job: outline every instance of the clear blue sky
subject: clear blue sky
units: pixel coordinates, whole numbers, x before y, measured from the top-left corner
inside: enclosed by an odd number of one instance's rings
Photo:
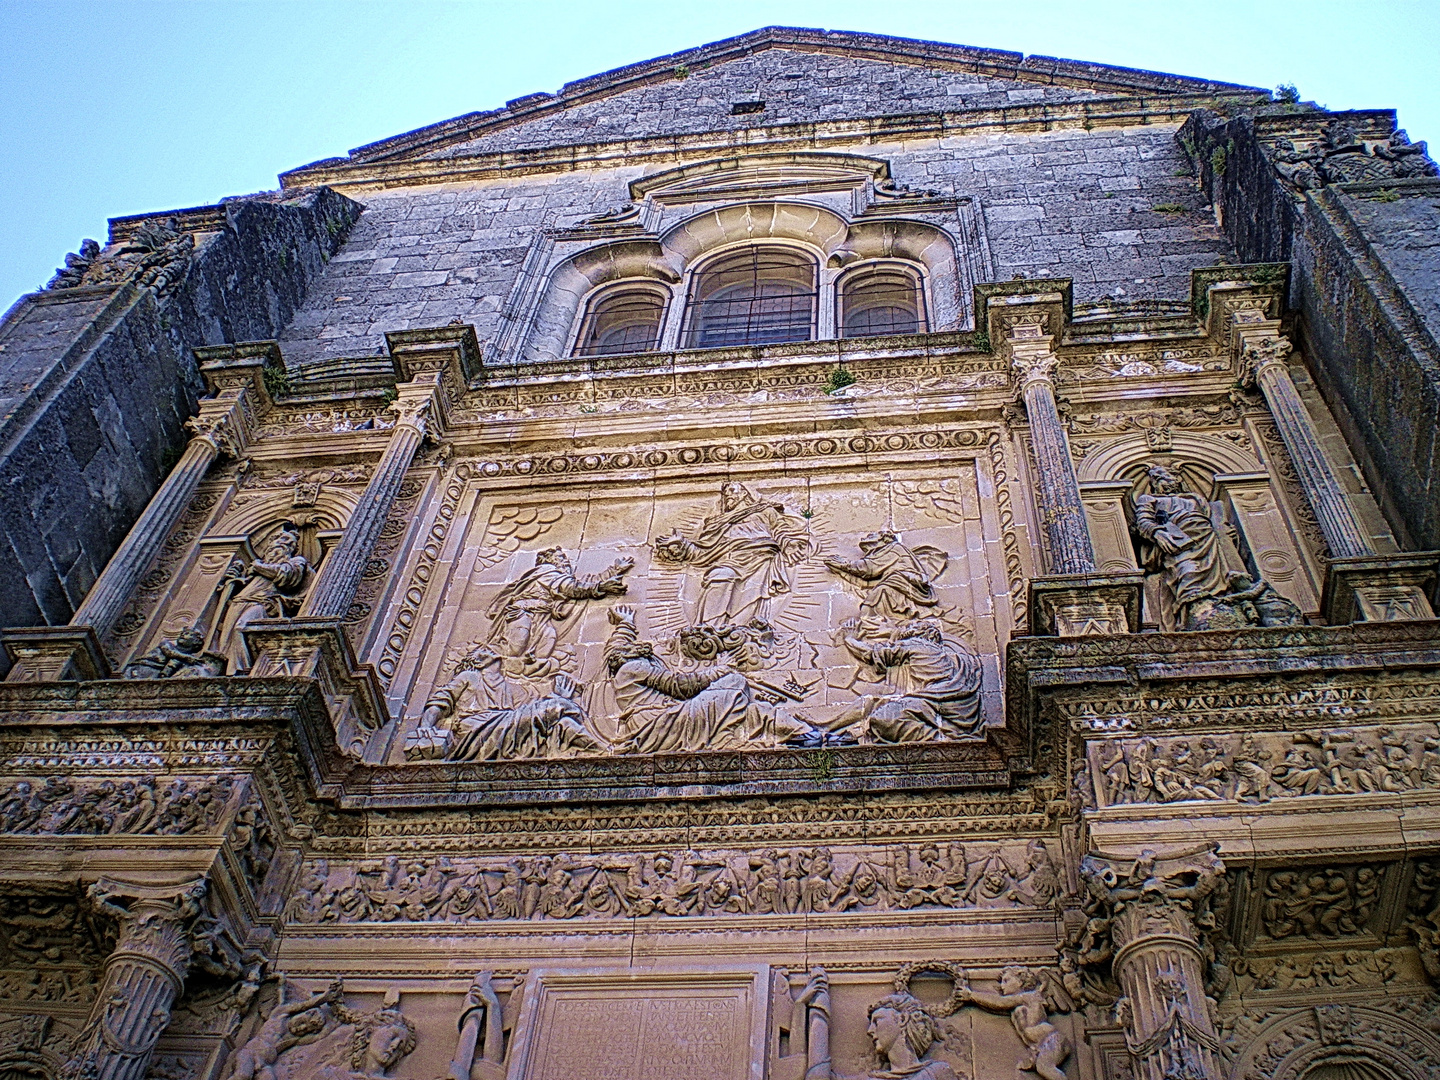
[[[908,0],[902,3],[788,0],[561,2],[253,0],[249,2],[0,2],[0,307],[42,283],[85,235],[104,239],[107,217],[210,203],[222,196],[274,188],[278,172],[388,136],[622,65],[773,24],[875,32],[1108,63],[1270,87],[1291,82],[1308,98],[1332,108],[1394,107],[1413,138],[1440,142],[1440,81],[1435,70],[1440,33],[1440,0],[1134,2],[1098,0]]]

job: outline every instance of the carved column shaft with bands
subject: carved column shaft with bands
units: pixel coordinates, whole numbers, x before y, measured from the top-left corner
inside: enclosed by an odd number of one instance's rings
[[[1348,558],[1374,554],[1374,549],[1359,524],[1346,493],[1315,432],[1313,421],[1305,407],[1285,362],[1292,349],[1290,342],[1270,331],[1263,337],[1256,337],[1242,331],[1245,337],[1242,355],[1242,382],[1253,382],[1262,391],[1333,557]]]
[[[201,402],[200,413],[186,424],[194,434],[176,466],[170,472],[72,617],[71,625],[93,627],[97,636],[103,638],[116,622],[209,469],[222,452],[237,456],[244,451],[248,405],[245,389],[224,390],[218,397]]]
[[[119,902],[128,890],[103,881],[92,888],[90,898],[97,910],[115,916],[119,927],[119,940],[105,965],[104,978],[67,1074],[103,1080],[144,1080],[155,1044],[170,1022],[171,1008],[183,989],[191,954],[190,925],[199,910],[199,899],[205,888],[203,880],[184,887],[169,896],[140,896],[125,906]]]
[[[1051,572],[1057,574],[1086,574],[1095,572],[1095,562],[1086,515],[1072,461],[1066,433],[1060,418],[1054,392],[1053,373],[1058,362],[1046,343],[1015,344],[1013,359],[1014,368],[1021,381],[1037,471],[1036,481],[1044,530],[1048,541],[1051,559]]]
[[[1218,1044],[1203,991],[1205,963],[1190,912],[1174,902],[1152,901],[1130,904],[1116,916],[1112,930],[1117,951],[1113,968],[1124,993],[1127,1043],[1138,1064],[1137,1080],[1166,1080],[1174,1076],[1205,1080],[1221,1077]]]
[[[406,474],[425,437],[436,390],[434,384],[410,384],[401,388],[396,404],[398,419],[382,456],[357,506],[346,525],[343,537],[322,566],[304,614],[318,618],[343,618],[348,612],[366,565],[371,557]]]

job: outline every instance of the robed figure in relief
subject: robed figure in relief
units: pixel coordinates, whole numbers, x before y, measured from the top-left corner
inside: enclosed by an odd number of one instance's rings
[[[1218,625],[1210,616],[1222,617],[1230,611],[1228,605],[1209,603],[1229,590],[1220,539],[1207,502],[1185,489],[1184,483],[1167,468],[1157,465],[1147,469],[1153,491],[1134,498],[1135,528],[1148,545],[1147,567],[1160,570],[1164,583],[1173,601],[1177,629],[1203,629]],[[1234,619],[1234,625],[1246,625],[1243,620]]]
[[[655,541],[655,556],[662,562],[690,565],[702,570],[701,596],[691,624],[741,624],[755,618],[768,619],[771,601],[792,591],[791,568],[813,553],[814,547],[802,520],[779,503],[762,500],[735,481],[722,484],[719,511],[706,517],[692,539],[676,531]]]
[[[313,575],[309,562],[299,551],[300,536],[287,522],[270,543],[263,558],[253,560],[248,567],[236,560],[227,571],[220,587],[229,592],[228,599],[222,601],[219,630],[215,652],[230,658],[234,673],[242,673],[250,668],[250,657],[241,631],[256,620],[293,617],[298,613]]]

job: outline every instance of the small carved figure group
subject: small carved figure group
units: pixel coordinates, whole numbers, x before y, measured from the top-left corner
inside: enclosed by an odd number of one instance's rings
[[[341,981],[335,980],[324,990],[290,1003],[285,1002],[286,983],[282,975],[279,984],[279,998],[256,1033],[237,1050],[229,1063],[225,1080],[290,1080],[301,1077],[317,1077],[326,1080],[380,1080],[415,1048],[416,1034],[413,1023],[398,1009],[388,1007],[368,1013],[345,1006]]]
[[[79,252],[66,255],[65,267],[59,269],[47,285],[46,289],[66,289],[84,286],[115,285],[133,277],[137,286],[153,288],[164,296],[180,282],[194,248],[193,234],[178,231],[176,220],[172,217],[143,222],[132,237],[104,249],[93,239],[84,239]]]
[[[837,854],[826,848],[740,852],[642,854],[599,858],[559,855],[462,866],[445,857],[406,863],[396,856],[333,872],[324,859],[307,864],[287,914],[298,922],[468,921],[810,913],[924,908],[1004,908],[1053,906],[1060,895],[1060,881],[1044,842],[1036,840],[1015,851],[996,847],[968,854],[961,845],[892,848],[890,855]]]
[[[1242,994],[1254,990],[1285,990],[1323,987],[1349,987],[1380,988],[1394,979],[1399,972],[1397,961],[1399,950],[1366,948],[1304,955],[1236,957],[1232,962],[1237,987]]]
[[[1314,938],[1321,938],[1360,933],[1365,929],[1378,902],[1382,876],[1373,867],[1330,868],[1316,872],[1283,870],[1270,872],[1263,891],[1261,917],[1267,936],[1278,939],[1299,935]]]
[[[190,626],[179,631],[173,639],[164,639],[148,652],[127,664],[123,670],[123,678],[132,679],[201,678],[224,676],[228,662],[225,656],[204,650],[206,635],[202,626]]]
[[[1339,730],[1278,735],[1252,733],[1185,738],[1118,740],[1101,749],[1098,762],[1108,803],[1156,803],[1232,799],[1265,802],[1277,797],[1411,791],[1440,783],[1440,743],[1431,724],[1421,729],[1378,728],[1372,731]]]
[[[1440,175],[1435,163],[1429,159],[1425,142],[1412,143],[1404,130],[1395,130],[1386,141],[1372,148],[1360,139],[1356,129],[1337,117],[1327,125],[1316,144],[1308,150],[1299,150],[1290,140],[1283,140],[1271,154],[1276,171],[1297,191],[1317,190],[1327,184],[1416,178]]]
[[[163,788],[157,788],[156,777],[146,776],[131,780],[78,781],[58,774],[43,781],[16,780],[0,799],[0,832],[43,834],[128,834],[183,835],[217,828],[231,794],[231,782],[222,778],[172,780]]]

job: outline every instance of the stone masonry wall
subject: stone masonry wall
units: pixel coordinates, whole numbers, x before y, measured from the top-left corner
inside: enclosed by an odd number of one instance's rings
[[[226,205],[225,228],[198,243],[185,276],[174,293],[158,299],[151,289],[101,287],[39,292],[20,299],[0,325],[0,591],[0,626],[65,623],[158,486],[183,440],[182,426],[202,388],[190,349],[201,344],[274,338],[299,305],[361,208],[355,202],[325,189],[294,193],[285,202],[241,201]]]
[[[889,160],[898,183],[979,197],[998,279],[1061,275],[1074,277],[1076,302],[1165,298],[1189,300],[1189,270],[1233,257],[1229,244],[1204,209],[1171,126],[1149,125],[1126,129],[1065,130],[1042,134],[977,136],[826,148]],[[641,169],[610,169],[366,193],[364,215],[280,341],[288,362],[300,365],[337,356],[373,356],[383,350],[385,331],[442,324],[456,318],[475,325],[481,340],[494,336],[502,307],[537,228],[570,225],[628,200],[627,183],[643,174]]]
[[[1298,195],[1281,184],[1256,132],[1261,121],[1245,117],[1230,121],[1200,111],[1182,128],[1181,141],[1197,148],[1204,187],[1221,211],[1225,229],[1243,262],[1292,261],[1289,297],[1303,351],[1314,367],[1316,381],[1344,431],[1369,484],[1393,522],[1409,534],[1400,538],[1403,545],[1424,549],[1440,548],[1440,504],[1435,488],[1440,459],[1440,280],[1434,254],[1440,242],[1440,180],[1429,178],[1330,186]],[[1327,117],[1311,121],[1317,131]]]

